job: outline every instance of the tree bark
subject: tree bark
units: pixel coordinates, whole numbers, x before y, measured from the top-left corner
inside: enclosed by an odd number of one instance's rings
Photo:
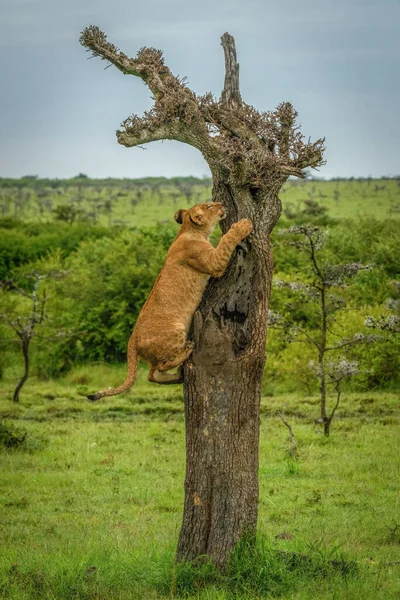
[[[252,218],[255,227],[253,233],[246,241],[246,248],[239,248],[222,280],[211,281],[194,321],[192,335],[195,342],[195,351],[185,366],[184,393],[186,424],[186,471],[184,512],[177,553],[177,560],[192,560],[206,554],[221,570],[225,567],[231,551],[243,536],[255,533],[258,513],[258,456],[261,384],[266,355],[265,351],[268,308],[273,265],[268,235],[280,211],[280,202],[273,194],[255,202],[251,195],[223,184],[215,177],[214,195],[227,201],[228,220],[223,226],[224,231],[235,221],[246,216]],[[261,207],[266,201],[275,208],[266,217]]]

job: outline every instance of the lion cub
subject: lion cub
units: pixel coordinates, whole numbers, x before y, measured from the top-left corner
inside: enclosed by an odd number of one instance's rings
[[[216,225],[225,215],[222,203],[214,202],[198,204],[188,210],[182,209],[175,214],[175,219],[181,226],[180,230],[169,250],[163,267],[146,302],[141,310],[135,327],[128,344],[127,358],[128,362],[128,374],[125,382],[119,387],[98,392],[87,397],[92,401],[124,392],[132,386],[136,378],[139,356],[150,363],[149,381],[165,384],[182,382],[182,363],[192,354],[193,344],[187,341],[187,335],[194,313],[199,305],[208,281],[210,277],[221,277],[225,271],[234,249],[254,229],[250,219],[243,219],[233,225],[223,237],[215,249],[209,241],[209,237]],[[171,369],[180,367],[176,373],[166,373]]]

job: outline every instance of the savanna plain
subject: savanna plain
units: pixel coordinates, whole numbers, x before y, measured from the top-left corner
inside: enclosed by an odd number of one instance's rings
[[[17,337],[4,319],[0,326],[0,519],[0,598],[6,600],[108,600],[189,598],[200,600],[279,598],[294,600],[386,600],[400,597],[400,546],[398,334],[382,329],[372,343],[351,346],[346,358],[360,365],[355,377],[345,382],[329,438],[322,433],[317,379],[308,367],[314,349],[271,328],[261,404],[259,527],[257,540],[243,540],[233,555],[226,573],[221,574],[205,561],[198,565],[175,565],[174,556],[182,516],[185,467],[185,429],[182,387],[148,384],[144,364],[134,387],[127,394],[90,404],[84,396],[90,391],[120,384],[125,375],[124,357],[126,340],[176,231],[172,218],[175,210],[210,198],[209,180],[92,181],[82,176],[62,183],[32,179],[0,181],[0,268],[2,281],[14,281],[30,294],[30,273],[61,273],[62,277],[43,280],[47,288],[46,317],[30,347],[30,376],[21,390],[19,402],[13,402],[13,393],[25,367]],[[359,274],[349,286],[340,290],[346,307],[335,322],[332,334],[346,340],[364,330],[365,319],[396,314],[399,244],[400,187],[397,180],[346,180],[288,185],[281,196],[285,207],[281,228],[304,222],[328,232],[325,261],[374,263],[374,267]],[[310,335],[318,336],[318,310],[281,298],[279,288],[273,292],[273,309],[293,318]],[[281,279],[289,281],[295,272],[307,280],[307,265],[275,236],[275,271]],[[0,311],[8,320],[30,318],[30,300],[3,287],[0,296]],[[332,389],[328,405],[334,406],[337,397]]]

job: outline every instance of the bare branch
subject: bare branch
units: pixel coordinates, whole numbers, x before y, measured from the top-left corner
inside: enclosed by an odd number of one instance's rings
[[[15,323],[15,319],[14,321],[10,319],[9,318],[6,314],[1,314],[0,317],[1,318],[16,332],[19,337],[20,335],[20,327]]]
[[[38,324],[42,323],[45,317],[45,308],[47,297],[47,293],[45,289],[43,292],[43,296],[41,302],[41,306],[39,315],[37,320],[36,321],[37,325]]]
[[[107,36],[96,26],[89,26],[82,31],[79,42],[91,52],[93,57],[99,57],[103,60],[107,60],[123,73],[140,77],[150,88],[156,98],[166,92],[165,83],[162,78],[162,75],[171,75],[168,68],[164,64],[162,52],[153,48],[142,48],[135,59],[129,57],[122,52],[113,44],[107,41]]]
[[[371,343],[384,340],[384,337],[379,335],[368,335],[361,333],[355,333],[353,338],[340,340],[336,345],[332,346],[328,346],[325,348],[325,352],[338,350],[342,348],[350,346],[354,346],[367,343]]]
[[[297,333],[304,335],[308,340],[311,343],[320,351],[321,347],[320,345],[308,332],[296,325],[293,325],[278,313],[270,310],[268,314],[268,326],[274,328],[283,330],[288,335],[292,334],[293,338],[296,342],[300,342],[303,340],[299,340],[295,337]]]
[[[5,289],[3,290],[15,292],[31,300],[32,299],[31,295],[27,293],[24,289],[17,286],[14,281],[10,280],[2,280],[4,281],[0,281],[0,288]]]
[[[117,131],[116,134],[119,143],[127,147],[139,146],[151,142],[166,139],[176,139],[177,135],[177,128],[175,123],[169,124],[164,124],[152,127],[144,125],[143,120],[137,117],[136,121],[133,116],[122,123],[126,131]],[[141,128],[139,122],[139,121],[143,122]]]
[[[297,326],[295,326],[295,329],[301,333],[303,335],[320,351],[321,349],[321,345],[309,334],[303,329]]]
[[[291,445],[288,451],[289,455],[293,458],[298,458],[298,450],[296,441],[295,436],[293,430],[291,426],[286,420],[284,417],[283,413],[281,411],[277,411],[277,413],[279,417],[283,423],[287,428],[289,432],[290,440]]]
[[[158,106],[152,111],[145,113],[143,117],[133,115],[124,121],[121,125],[124,129],[116,132],[118,142],[122,145],[129,147],[139,146],[151,142],[165,139],[178,140],[198,148],[205,153],[210,150],[210,141],[208,138],[208,132],[204,129],[199,136],[194,135],[179,119],[178,114],[165,114],[167,111],[162,111],[163,114],[156,114],[161,112]]]

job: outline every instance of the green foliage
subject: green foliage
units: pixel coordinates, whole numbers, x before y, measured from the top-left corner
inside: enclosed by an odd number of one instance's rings
[[[66,257],[74,251],[84,239],[98,239],[115,235],[115,231],[96,226],[91,226],[84,223],[77,223],[70,226],[64,223],[27,224],[21,221],[9,219],[0,219],[0,279],[10,279],[14,277],[18,268],[28,263],[32,263],[47,256],[59,248],[63,257]]]
[[[35,177],[16,179],[0,179],[0,210],[3,216],[15,216],[26,221],[35,222],[53,219],[57,206],[71,206],[83,211],[93,223],[110,224],[122,224],[126,226],[149,225],[161,220],[171,220],[174,209],[209,200],[211,196],[211,181],[207,178],[200,179],[192,177],[180,178],[145,178],[133,180],[108,178],[96,180],[80,175],[71,179],[63,180],[39,179]],[[339,180],[335,181],[303,180],[289,180],[281,192],[286,215],[298,224],[308,222],[312,217],[320,225],[331,224],[332,219],[353,218],[369,215],[379,220],[384,219],[397,220],[400,216],[400,187],[397,178],[377,180]],[[107,209],[107,201],[112,202]]]
[[[58,312],[62,312],[65,327],[72,332],[72,337],[54,340],[50,348],[43,347],[41,351],[40,370],[41,374],[47,376],[55,375],[67,369],[74,363],[90,360],[104,360],[108,361],[125,360],[127,343],[138,315],[165,260],[165,254],[176,232],[176,226],[164,226],[160,228],[148,229],[138,232],[121,232],[113,238],[104,237],[100,240],[94,240],[83,242],[77,251],[66,260],[65,265],[69,273],[68,277],[58,283],[57,291]]]
[[[67,181],[41,180],[34,176],[16,180],[0,180],[0,278],[23,282],[26,272],[53,270],[68,270],[66,278],[46,282],[49,319],[32,345],[33,369],[20,404],[9,401],[21,368],[19,350],[8,329],[0,323],[1,416],[0,439],[6,439],[0,479],[1,507],[0,597],[8,600],[101,600],[189,598],[200,600],[246,600],[280,597],[290,600],[387,600],[398,598],[398,521],[396,503],[398,400],[396,393],[375,393],[369,389],[398,389],[400,368],[399,335],[384,333],[381,341],[352,348],[350,356],[363,368],[352,384],[347,384],[333,440],[321,439],[317,416],[316,382],[307,366],[312,356],[303,343],[289,344],[270,329],[261,408],[259,536],[257,543],[247,540],[239,546],[223,576],[208,564],[174,566],[174,555],[181,516],[184,470],[184,416],[181,387],[148,385],[146,368],[141,366],[135,387],[127,395],[91,405],[83,398],[88,391],[120,384],[126,374],[125,347],[138,313],[146,299],[178,227],[173,222],[174,210],[210,198],[210,181],[193,179],[91,180],[82,174]],[[347,304],[338,321],[337,336],[349,337],[363,328],[366,315],[378,318],[391,312],[392,281],[399,277],[400,252],[397,225],[400,188],[397,181],[322,181],[289,182],[281,196],[284,205],[291,203],[295,216],[285,215],[280,226],[311,222],[327,228],[326,258],[332,264],[348,262],[375,263],[374,270],[358,274],[352,286],[340,290]],[[306,262],[295,247],[285,248],[276,229],[273,236],[276,275],[285,281],[299,275],[307,280]],[[293,300],[290,308],[298,324],[314,329],[318,324],[308,302]],[[24,316],[27,307],[4,291],[0,293],[0,313]],[[296,436],[298,460],[287,458],[287,431],[275,416],[282,409]],[[65,222],[54,220],[59,205],[92,214],[87,222]],[[272,308],[280,311],[289,299],[284,288],[273,291]],[[16,448],[38,452],[9,451],[14,439],[23,440]],[[39,380],[36,376],[62,376],[66,378]],[[119,367],[102,361],[123,361]]]
[[[372,217],[354,220],[338,221],[326,230],[327,236],[326,246],[318,251],[322,262],[328,264],[355,263],[372,264],[375,268],[358,272],[351,284],[331,291],[344,302],[343,309],[337,315],[337,324],[329,328],[328,341],[331,346],[341,339],[351,337],[359,332],[366,334],[379,333],[366,329],[364,322],[367,315],[377,316],[390,314],[386,303],[395,295],[392,280],[400,278],[400,242],[395,221],[378,221]],[[264,380],[269,392],[279,392],[299,390],[310,392],[315,390],[317,382],[308,369],[308,365],[313,353],[302,340],[291,344],[274,331],[270,331],[268,339],[268,357]],[[353,383],[344,387],[361,386],[368,389],[382,386],[393,387],[399,384],[400,360],[398,336],[382,333],[381,339],[352,349],[347,354],[350,359],[359,361],[360,371]],[[320,318],[312,301],[304,295],[294,293],[287,287],[273,288],[270,307],[295,325],[318,337]],[[285,281],[291,281],[298,284],[309,284],[311,276],[310,263],[306,254],[299,251],[297,247],[284,245],[278,229],[273,235],[275,267],[276,278]]]

